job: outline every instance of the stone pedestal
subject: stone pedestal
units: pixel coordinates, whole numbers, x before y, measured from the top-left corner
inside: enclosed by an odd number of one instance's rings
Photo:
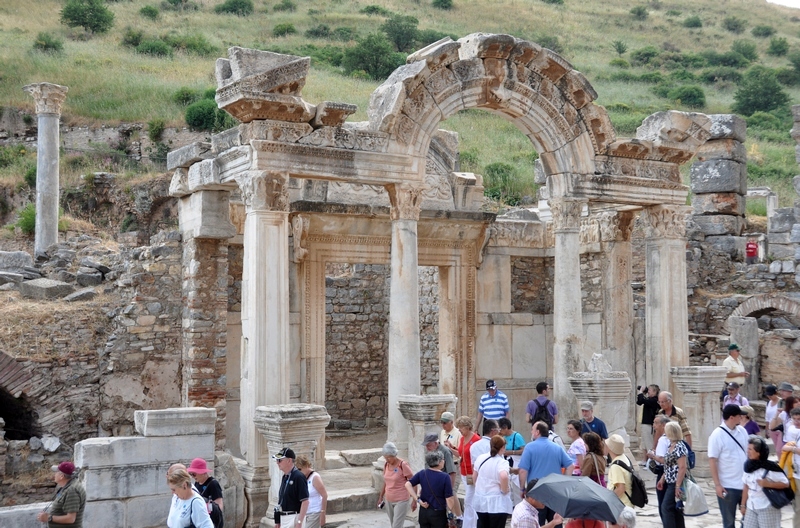
[[[453,411],[458,398],[452,394],[426,395],[417,395],[409,394],[398,397],[397,408],[401,414],[408,422],[407,428],[408,432],[408,442],[407,459],[411,467],[415,472],[424,468],[424,454],[425,448],[421,445],[426,434],[431,433],[438,434],[441,428],[440,419],[442,413],[448,410]],[[393,441],[390,436],[389,441]]]
[[[670,373],[675,386],[683,395],[683,405],[680,406],[685,413],[692,435],[692,448],[696,455],[696,466],[692,471],[695,476],[704,477],[710,477],[708,461],[708,437],[721,422],[721,416],[719,406],[719,394],[726,372],[725,367],[707,367],[686,366],[670,368]]]
[[[725,324],[730,332],[731,342],[740,345],[740,358],[746,370],[750,375],[739,392],[750,401],[762,399],[759,389],[760,370],[759,365],[759,332],[757,320],[751,317],[730,317]]]
[[[270,485],[270,480],[269,469],[266,467],[256,467],[249,465],[244,459],[235,459],[238,469],[245,483],[246,513],[247,521],[243,528],[254,528],[259,527],[264,516],[269,503]]]
[[[589,371],[583,372],[576,372],[567,379],[578,401],[587,400],[592,401],[594,408],[594,416],[602,420],[606,425],[609,435],[617,433],[624,438],[627,446],[634,440],[634,444],[639,444],[636,436],[630,437],[625,427],[628,421],[630,407],[629,403],[633,393],[631,389],[631,382],[627,372],[623,371],[612,371],[610,365],[604,359],[602,354],[595,354],[590,362]]]
[[[317,456],[324,457],[324,453],[317,453],[318,441],[320,437],[324,435],[325,428],[331,420],[324,406],[309,404],[284,404],[286,405],[262,406],[256,408],[254,422],[256,428],[266,441],[269,453],[273,455],[285,447],[291,448],[297,456],[306,454],[313,463]],[[261,520],[261,525],[274,526],[273,510],[277,503],[282,473],[274,459],[270,458],[269,467],[269,472],[271,479],[269,490],[269,503],[266,507],[266,518]],[[255,515],[264,515],[264,510],[255,510]]]
[[[35,256],[44,255],[47,247],[58,242],[59,186],[59,141],[60,134],[59,123],[62,105],[68,91],[67,87],[49,83],[35,83],[22,88],[34,98],[38,123],[37,154],[35,245],[34,250]]]

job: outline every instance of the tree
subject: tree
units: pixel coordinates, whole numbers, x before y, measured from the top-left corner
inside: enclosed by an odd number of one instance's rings
[[[70,27],[82,27],[87,31],[93,33],[103,33],[108,31],[113,25],[114,19],[114,15],[104,4],[102,0],[68,0],[61,12],[61,22]]]
[[[413,16],[394,14],[379,27],[387,36],[390,42],[395,45],[397,51],[404,52],[412,51],[414,43],[417,39],[418,33],[417,27],[419,23],[418,19]]]
[[[395,53],[390,42],[383,34],[373,33],[364,38],[359,40],[357,45],[346,50],[342,63],[346,73],[351,74],[362,70],[370,77],[378,80],[387,78],[396,68],[405,63],[405,56],[400,53]]]
[[[619,56],[621,56],[627,52],[628,48],[627,44],[622,41],[618,40],[616,40],[612,42],[612,46],[613,48]]]
[[[767,54],[774,56],[783,56],[787,54],[789,50],[789,44],[786,38],[782,37],[774,37],[770,39],[770,44],[767,50]]]
[[[734,95],[733,111],[742,115],[749,116],[758,111],[768,112],[786,106],[789,101],[789,97],[782,89],[773,70],[762,66],[755,66],[745,73],[743,80]]]

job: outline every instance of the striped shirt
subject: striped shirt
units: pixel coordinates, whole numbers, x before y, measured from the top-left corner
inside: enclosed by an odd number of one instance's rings
[[[487,419],[498,419],[507,416],[510,409],[507,396],[501,390],[496,390],[494,398],[487,392],[482,395],[479,404],[478,411]]]

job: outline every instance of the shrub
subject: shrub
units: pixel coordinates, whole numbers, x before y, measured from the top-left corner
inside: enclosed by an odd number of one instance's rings
[[[622,41],[618,40],[616,40],[612,42],[612,46],[615,52],[620,56],[624,54],[628,49],[628,48],[627,44]]]
[[[328,25],[324,24],[319,24],[319,25],[309,29],[305,33],[306,38],[315,38],[317,39],[322,38],[326,38],[330,37],[331,33],[331,29]]]
[[[113,27],[114,15],[104,4],[103,0],[67,0],[61,12],[61,22],[70,27],[83,27],[87,32],[96,33],[105,33]]]
[[[432,2],[432,6],[436,8],[441,9],[447,10],[452,9],[453,5],[453,0],[433,0]]]
[[[275,5],[273,9],[274,11],[281,12],[281,11],[294,12],[296,9],[296,4],[291,0],[281,0],[281,2]]]
[[[312,64],[316,65],[317,62],[321,62],[329,64],[336,67],[340,67],[344,54],[343,48],[329,45],[319,47],[311,44],[307,44],[299,47],[297,50],[301,55],[306,55],[312,57]]]
[[[686,18],[682,23],[683,26],[687,28],[701,28],[703,25],[702,21],[699,16],[695,15]]]
[[[63,40],[44,32],[40,32],[35,39],[33,46],[34,50],[35,50],[47,53],[58,53],[63,51]]]
[[[678,101],[682,104],[694,108],[700,108],[704,107],[706,103],[705,94],[702,88],[696,85],[683,85],[669,91],[668,98],[674,101]]]
[[[357,35],[357,32],[355,28],[347,27],[338,27],[333,30],[332,35],[333,40],[343,41],[347,42],[355,39]]]
[[[35,234],[36,214],[36,208],[35,203],[29,203],[18,212],[18,217],[15,224],[24,234]]]
[[[732,51],[739,53],[747,59],[752,62],[758,60],[758,55],[757,46],[755,42],[748,40],[734,40],[732,47]]]
[[[638,49],[632,52],[630,56],[632,64],[636,66],[645,65],[651,62],[655,58],[659,56],[660,52],[658,49],[653,46],[646,46],[646,47]]]
[[[0,146],[0,168],[11,166],[13,164],[23,157],[24,157],[27,152],[24,147],[12,146],[4,147]]]
[[[202,99],[206,99],[215,100],[216,92],[216,88],[212,87],[207,89],[202,93]]]
[[[666,81],[657,84],[650,88],[651,92],[660,97],[665,98],[669,98],[670,92],[676,88],[675,83]]]
[[[136,48],[140,45],[144,37],[143,31],[137,30],[127,27],[123,33],[123,37],[121,43],[124,46]]]
[[[554,52],[560,54],[564,52],[564,48],[560,42],[557,36],[552,35],[540,34],[535,38],[535,42],[539,43],[543,47],[549,49]]]
[[[783,91],[778,82],[774,70],[761,66],[755,66],[748,70],[734,95],[733,111],[742,115],[749,116],[758,111],[768,112],[787,106],[789,99],[788,95]]]
[[[519,185],[519,177],[516,170],[512,165],[502,162],[490,163],[484,167],[484,177],[485,195],[489,196],[504,203],[511,205],[517,205],[520,201],[522,197],[518,189]]]
[[[174,103],[181,105],[186,106],[200,99],[202,95],[197,91],[187,87],[181,87],[173,94],[172,99]]]
[[[390,42],[384,34],[374,33],[364,38],[359,40],[357,45],[346,50],[342,61],[342,65],[348,75],[358,71],[364,71],[370,78],[378,80],[387,78],[396,68],[405,63],[405,56],[401,53],[395,53]]]
[[[418,36],[417,41],[421,47],[423,47],[438,41],[444,38],[448,37],[455,41],[455,40],[459,40],[457,36],[431,29],[427,29],[418,31]]]
[[[23,177],[25,182],[31,189],[35,189],[36,186],[37,168],[35,163],[31,163],[27,168]]]
[[[187,107],[185,114],[185,122],[191,127],[198,130],[213,130],[216,118],[217,105],[213,100],[205,99],[201,99]]]
[[[166,10],[179,10],[183,12],[187,10],[197,10],[199,9],[198,5],[190,0],[165,0],[162,4],[162,8]]]
[[[562,5],[564,4],[564,0],[543,0],[544,3],[549,4],[553,4]]]
[[[735,68],[743,68],[749,65],[750,61],[740,53],[734,51],[730,51],[722,53],[718,53],[713,50],[706,50],[700,53],[705,59],[709,66],[727,66]]]
[[[755,37],[760,38],[764,38],[769,37],[775,34],[777,30],[773,27],[768,25],[758,25],[751,30],[751,34]]]
[[[390,42],[393,43],[397,51],[411,51],[415,42],[418,37],[418,31],[417,27],[419,22],[417,18],[409,15],[401,15],[397,14],[390,17],[379,27],[387,36]]]
[[[152,20],[157,20],[159,17],[159,10],[153,6],[148,5],[143,7],[139,10],[139,14],[143,17]]]
[[[619,68],[626,69],[630,68],[630,64],[626,59],[619,57],[612,59],[609,63],[611,66]]]
[[[787,54],[789,50],[789,44],[786,38],[782,37],[774,37],[770,39],[770,44],[766,52],[768,54],[774,56],[783,56]]]
[[[252,0],[225,0],[225,2],[214,7],[214,12],[218,14],[234,14],[238,16],[247,16],[253,13],[254,7]]]
[[[682,13],[683,12],[676,10],[672,9],[665,12],[665,15],[669,17],[677,17],[681,15]]]
[[[366,14],[370,16],[375,15],[386,17],[391,16],[392,12],[380,6],[376,5],[368,5],[361,9],[360,13]]]
[[[795,68],[781,68],[776,71],[776,77],[779,82],[785,86],[795,86],[800,85],[800,71]]]
[[[737,84],[743,79],[743,74],[735,68],[724,66],[718,66],[718,67],[706,69],[701,73],[699,77],[703,82],[710,83],[714,83],[720,81],[725,81]]]
[[[208,56],[214,54],[218,51],[216,47],[209,43],[205,37],[201,34],[192,34],[180,35],[169,33],[161,38],[174,49],[201,56]]]
[[[788,54],[787,58],[792,65],[793,68],[799,71],[800,71],[800,51],[793,51],[792,53]]]
[[[172,48],[165,41],[158,39],[145,39],[135,48],[137,53],[156,56],[157,57],[171,57],[173,53]]]
[[[165,120],[158,118],[154,118],[148,122],[148,126],[147,131],[148,137],[151,141],[155,143],[161,141],[162,136],[165,129]]]
[[[782,130],[785,126],[781,119],[773,114],[766,112],[758,111],[746,118],[747,128],[758,128],[766,130]]]
[[[723,28],[729,31],[737,34],[741,34],[745,29],[747,24],[746,20],[739,18],[735,16],[730,16],[723,19],[722,24]]]
[[[280,37],[288,35],[297,33],[297,31],[293,24],[289,23],[284,23],[278,24],[273,28],[273,36]]]
[[[673,80],[689,82],[693,82],[698,80],[695,74],[685,69],[680,69],[670,73],[669,78]]]
[[[639,5],[641,6],[636,6],[630,10],[631,15],[637,20],[641,20],[642,21],[648,19],[649,13],[646,7]]]

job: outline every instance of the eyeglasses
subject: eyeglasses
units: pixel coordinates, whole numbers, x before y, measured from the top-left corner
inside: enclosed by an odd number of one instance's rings
[[[189,472],[189,475],[193,477],[196,477],[197,475],[197,473],[191,472]]]

